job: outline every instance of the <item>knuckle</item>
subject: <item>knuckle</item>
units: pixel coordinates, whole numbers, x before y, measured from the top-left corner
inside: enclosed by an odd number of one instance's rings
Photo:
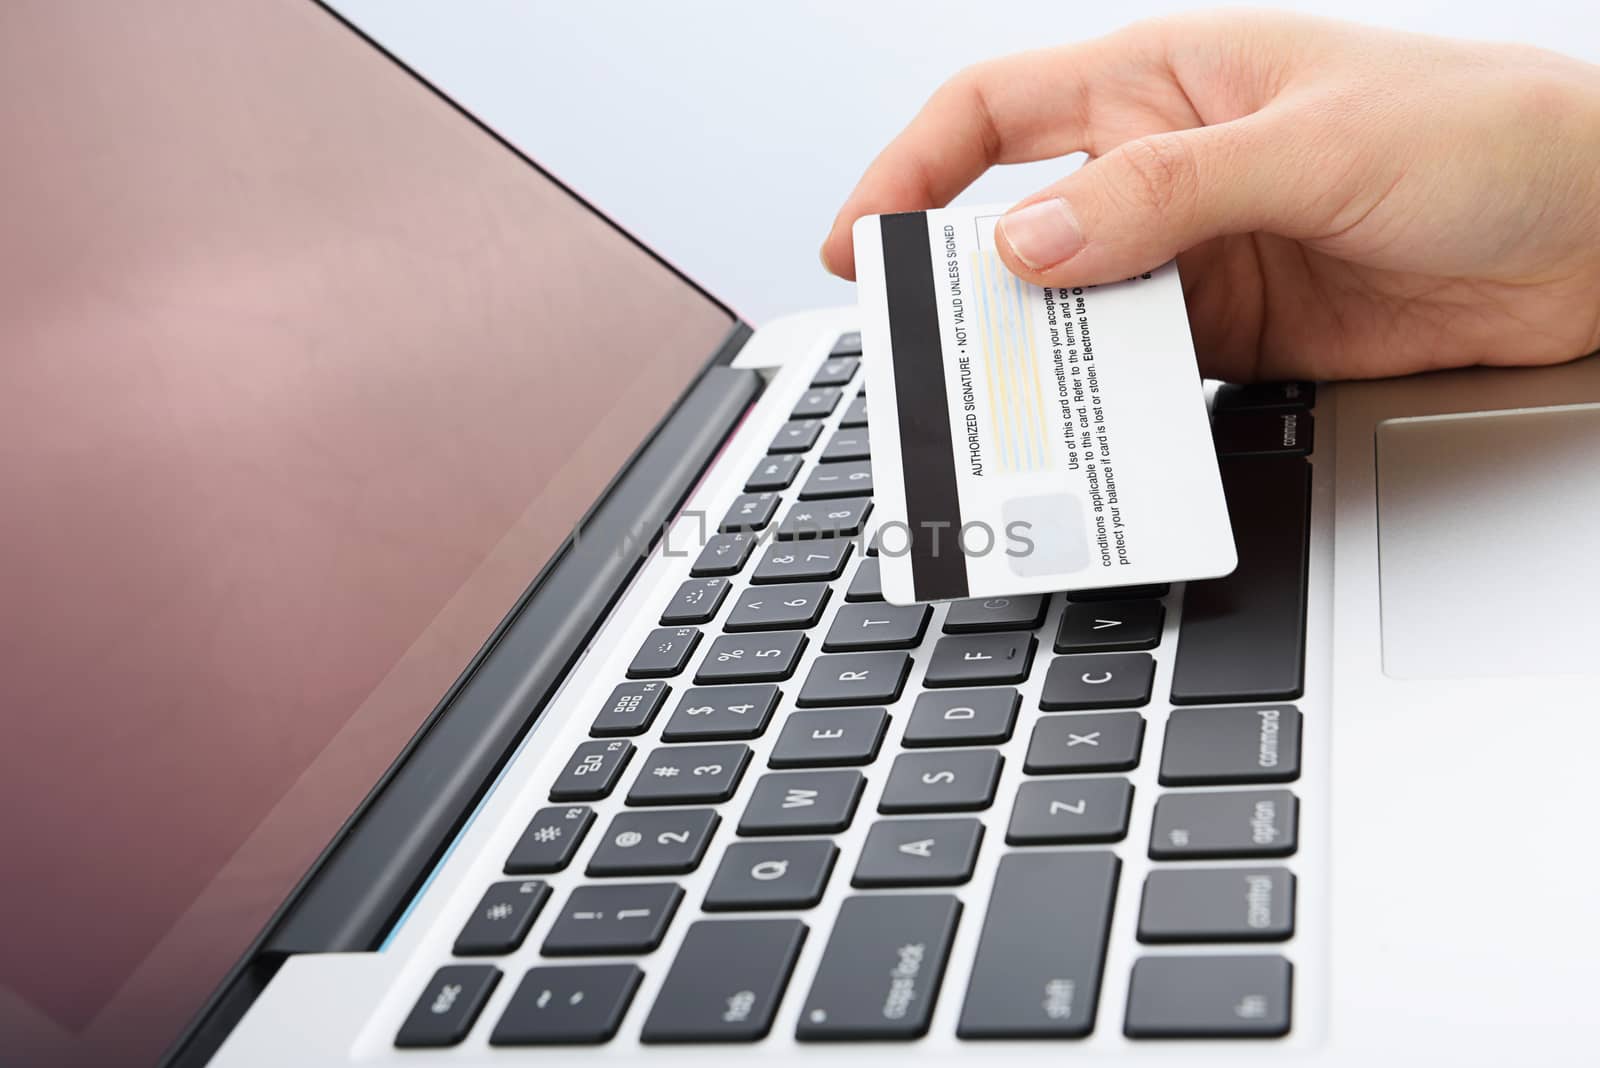
[[[1122,160],[1127,187],[1120,193],[1142,207],[1167,216],[1188,210],[1194,202],[1197,180],[1197,166],[1194,153],[1182,138],[1169,135],[1140,137],[1125,143],[1116,151]]]

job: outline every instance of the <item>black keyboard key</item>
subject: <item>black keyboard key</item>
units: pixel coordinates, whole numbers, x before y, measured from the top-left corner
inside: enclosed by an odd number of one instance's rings
[[[453,946],[453,953],[458,956],[495,955],[510,953],[521,945],[550,894],[549,886],[541,880],[509,880],[495,883],[488,888],[460,932]]]
[[[823,428],[823,424],[815,419],[798,419],[785,422],[775,436],[769,447],[769,452],[777,454],[802,453],[812,448],[818,439]]]
[[[1295,876],[1283,867],[1264,868],[1188,868],[1155,870],[1146,879],[1139,916],[1138,939],[1147,943],[1284,941],[1294,933]]]
[[[728,846],[703,902],[705,911],[718,911],[804,909],[814,907],[821,899],[839,852],[834,843],[824,840],[739,842]]]
[[[756,547],[758,540],[757,534],[749,532],[716,533],[707,540],[690,569],[690,575],[697,577],[732,576],[740,571]]]
[[[1176,708],[1168,717],[1160,774],[1162,785],[1209,785],[1289,782],[1299,777],[1301,712],[1293,705],[1222,708]]]
[[[755,1042],[767,1036],[807,933],[806,924],[794,919],[755,919],[747,920],[705,920],[694,923],[687,932],[640,1034],[644,1043],[693,1042]]]
[[[846,407],[839,424],[843,428],[864,427],[868,425],[868,408],[865,394],[861,393]]]
[[[924,679],[924,685],[932,687],[1019,683],[1027,680],[1036,643],[1034,636],[1026,631],[941,637],[935,645]]]
[[[850,603],[863,603],[883,600],[880,566],[880,561],[875,557],[865,557],[858,566],[845,593],[845,602]]]
[[[888,704],[898,699],[911,667],[911,658],[908,653],[891,651],[832,654],[816,657],[797,698],[797,704],[804,707]]]
[[[784,680],[792,675],[807,641],[805,633],[796,631],[727,634],[720,636],[711,644],[695,676],[696,683],[723,683]]]
[[[528,970],[489,1038],[490,1045],[504,1047],[539,1045],[572,1045],[605,1043],[616,1035],[644,974],[633,964],[598,964],[573,966],[541,966]]]
[[[830,589],[826,583],[801,583],[746,588],[740,595],[724,624],[724,630],[730,632],[809,628],[817,623],[828,600]]]
[[[873,481],[870,463],[866,460],[818,465],[811,471],[799,493],[799,500],[806,501],[861,496],[870,496],[873,492]]]
[[[1191,793],[1169,793],[1158,798],[1153,816],[1149,854],[1154,859],[1193,859],[1275,857],[1291,855],[1297,848],[1298,799],[1288,790],[1265,791],[1230,791]]]
[[[971,879],[983,835],[983,824],[975,819],[880,820],[869,829],[851,884],[859,888],[952,885],[964,884]]]
[[[691,578],[680,585],[663,612],[660,621],[663,626],[673,626],[703,624],[709,622],[716,614],[728,592],[730,585],[726,578]]]
[[[1021,785],[1016,794],[1006,840],[1012,845],[1070,844],[1118,841],[1126,836],[1131,808],[1133,789],[1128,780],[1119,778],[1072,778],[1027,781]]]
[[[1282,1037],[1291,1028],[1292,966],[1281,956],[1256,955],[1252,956],[1156,956],[1139,959],[1132,970],[1124,1030],[1130,1038],[1231,1038]]]
[[[1145,653],[1114,653],[1059,656],[1050,664],[1041,695],[1040,708],[1049,711],[1135,707],[1147,704],[1150,698],[1155,665],[1152,657]]]
[[[991,744],[1002,743],[1011,737],[1020,704],[1020,696],[1015,689],[1005,688],[930,691],[919,694],[902,738],[902,745],[909,747]]]
[[[827,539],[823,538],[797,542],[777,542],[770,544],[752,575],[751,581],[758,584],[829,581],[841,575],[854,543],[846,538]]]
[[[859,356],[862,352],[862,340],[860,331],[852,331],[843,334],[836,340],[830,352],[830,356],[851,355]]]
[[[628,678],[654,678],[669,677],[679,674],[688,662],[700,639],[700,630],[687,627],[652,629],[628,668]]]
[[[813,387],[834,386],[842,386],[848,383],[856,373],[860,360],[858,356],[834,356],[824,361],[811,383]]]
[[[842,391],[838,387],[824,387],[809,388],[796,404],[791,413],[791,419],[821,419],[832,413],[840,398]]]
[[[1218,388],[1213,401],[1212,410],[1217,413],[1239,411],[1305,410],[1315,405],[1316,383],[1301,381],[1284,382],[1261,382],[1249,384],[1224,384]]]
[[[1144,719],[1136,712],[1125,711],[1061,716],[1044,716],[1037,721],[1025,760],[1024,771],[1029,774],[1118,771],[1131,770],[1139,764],[1145,727]]]
[[[749,492],[782,490],[788,487],[794,480],[803,462],[803,456],[789,454],[769,454],[756,467],[744,484],[744,491]]]
[[[1086,1037],[1094,1028],[1120,866],[1118,859],[1109,852],[1008,853],[999,862],[958,1026],[959,1037],[1001,1039]]]
[[[572,891],[546,938],[541,951],[546,956],[605,955],[649,952],[659,945],[683,896],[682,888],[673,883],[587,884]]]
[[[685,691],[662,734],[662,740],[667,742],[746,739],[759,737],[765,730],[778,704],[781,690],[771,683],[734,686],[694,687]]]
[[[894,895],[851,896],[843,902],[800,1015],[795,1036],[802,1041],[849,1040],[911,1040],[925,1035],[938,1000],[939,990],[962,909],[960,899],[950,895]]]
[[[920,644],[932,611],[929,605],[894,606],[886,604],[846,604],[836,613],[823,644],[824,652],[839,652],[876,649],[900,649],[913,648]]]
[[[570,863],[595,819],[593,810],[586,806],[551,806],[540,809],[530,821],[514,848],[504,867],[506,874],[518,875],[552,873],[563,869]]]
[[[879,707],[802,709],[789,713],[769,759],[769,766],[776,768],[843,767],[869,764],[875,759],[886,731],[889,718],[886,709]]]
[[[1219,464],[1240,563],[1230,576],[1186,584],[1170,699],[1178,705],[1290,700],[1302,694],[1311,465],[1294,459],[1224,461]]]
[[[955,601],[951,603],[943,627],[944,633],[955,634],[1015,630],[1030,630],[1042,625],[1048,603],[1048,597],[1044,595],[1026,595]]]
[[[834,463],[866,460],[870,459],[870,431],[865,427],[840,429],[830,438],[819,458],[821,463]]]
[[[749,747],[740,744],[669,746],[655,749],[645,761],[626,799],[629,806],[719,803],[732,797],[750,757]]]
[[[719,822],[719,816],[711,809],[676,809],[667,811],[621,812],[614,818],[599,843],[586,870],[589,876],[626,876],[686,873],[697,869]]]
[[[1001,755],[996,750],[980,749],[904,753],[896,758],[884,787],[878,808],[882,813],[901,813],[982,810],[992,804],[1003,763]]]
[[[1305,411],[1252,411],[1217,413],[1212,426],[1214,443],[1218,457],[1293,456],[1306,456],[1313,450],[1313,415]]]
[[[1164,597],[1169,593],[1170,584],[1163,583],[1134,586],[1112,587],[1067,592],[1067,599],[1072,602],[1091,602],[1111,600],[1124,600],[1158,598]]]
[[[719,531],[725,533],[757,531],[765,529],[773,519],[781,502],[781,498],[777,493],[764,492],[760,493],[742,493],[735,498],[719,524]]]
[[[551,802],[596,800],[608,796],[615,786],[635,750],[631,742],[619,739],[597,739],[581,743],[553,785],[549,795]]]
[[[437,969],[395,1037],[394,1045],[401,1048],[448,1047],[459,1043],[466,1037],[503,973],[490,965],[452,965]]]
[[[1153,649],[1160,643],[1165,616],[1164,604],[1156,598],[1126,601],[1069,603],[1064,610],[1055,639],[1055,650],[1060,653],[1091,653]]]
[[[615,687],[603,708],[591,726],[591,735],[598,737],[630,736],[643,733],[652,723],[671,691],[671,686],[659,680],[624,682]]]
[[[872,508],[872,499],[864,497],[820,502],[800,502],[791,507],[777,531],[778,540],[804,540],[828,537],[854,537],[860,533]]]
[[[865,778],[857,771],[772,772],[758,780],[738,826],[738,834],[742,836],[793,834],[836,833],[849,827],[865,784]]]

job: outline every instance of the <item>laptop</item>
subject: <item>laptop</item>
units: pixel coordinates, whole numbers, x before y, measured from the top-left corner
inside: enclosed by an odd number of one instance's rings
[[[0,571],[5,737],[0,758],[0,1063],[8,1065],[328,1065],[1060,1063],[1593,1064],[1591,1008],[1600,925],[1590,840],[1600,538],[1600,362],[1352,383],[1214,387],[1212,424],[1241,564],[1230,577],[1187,585],[899,607],[881,600],[873,544],[871,441],[853,308],[818,309],[752,327],[319,5],[302,0],[77,1],[10,8],[0,38],[0,232]]]

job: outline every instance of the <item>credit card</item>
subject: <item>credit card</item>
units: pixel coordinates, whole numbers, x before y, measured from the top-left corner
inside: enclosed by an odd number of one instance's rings
[[[861,218],[854,232],[881,576],[885,598],[895,604],[1148,584],[1218,577],[1234,570],[1236,558],[1178,274],[1174,263],[1125,282],[1085,288],[1038,288],[1007,271],[994,248],[994,227],[1004,209],[966,207]]]

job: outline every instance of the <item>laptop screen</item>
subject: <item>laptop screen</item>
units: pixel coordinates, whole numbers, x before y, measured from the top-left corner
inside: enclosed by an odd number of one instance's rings
[[[0,1063],[149,1064],[178,1035],[614,474],[729,332],[732,316],[506,150],[309,0],[31,0],[7,6],[0,48],[0,626]],[[529,106],[582,107],[582,85],[568,99]]]

